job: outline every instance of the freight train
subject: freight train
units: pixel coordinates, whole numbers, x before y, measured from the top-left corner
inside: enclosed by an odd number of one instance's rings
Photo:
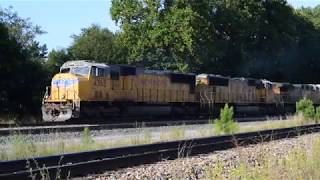
[[[295,102],[303,98],[309,98],[316,104],[320,104],[320,86],[315,84],[300,84],[278,83],[266,80],[247,78],[233,78],[209,74],[178,73],[170,71],[166,71],[148,70],[141,67],[136,67],[124,65],[110,65],[82,60],[76,61],[69,61],[63,64],[59,71],[52,79],[51,86],[46,89],[42,104],[42,108],[43,120],[52,122],[73,119],[81,120],[82,118],[91,119],[94,117],[101,117],[105,119],[116,117],[129,117],[150,116],[154,117],[173,116],[213,116],[217,115],[221,107],[227,103],[235,107],[235,114],[242,114],[246,115],[255,114],[276,114],[294,111]]]

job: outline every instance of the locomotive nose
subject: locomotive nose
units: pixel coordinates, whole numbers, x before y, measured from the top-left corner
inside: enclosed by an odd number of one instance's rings
[[[51,93],[49,93],[45,96],[43,101],[42,110],[43,120],[46,121],[64,121],[69,119],[73,116],[74,106],[75,102],[77,102],[79,98],[78,99],[79,78],[76,76],[72,74],[62,73],[64,74],[58,74],[53,77],[51,85]]]
[[[53,78],[51,88],[52,92],[51,95],[53,100],[73,100],[77,98],[78,88],[79,79],[75,76],[71,74],[58,74]]]

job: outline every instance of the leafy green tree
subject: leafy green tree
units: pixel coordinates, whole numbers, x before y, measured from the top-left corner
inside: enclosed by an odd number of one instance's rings
[[[146,0],[140,1],[136,0],[132,1],[124,0],[112,0],[111,16],[119,24],[122,29],[120,36],[121,40],[125,45],[128,50],[129,56],[129,63],[133,64],[142,63],[144,66],[168,69],[177,69],[183,71],[189,71],[195,69],[197,63],[196,61],[195,46],[197,45],[194,40],[198,37],[196,26],[201,22],[201,18],[197,13],[193,11],[191,5],[183,1],[150,1]]]
[[[123,54],[119,53],[120,46],[116,43],[115,39],[115,35],[106,28],[102,28],[97,25],[93,25],[89,27],[82,29],[80,35],[73,35],[73,42],[71,46],[68,50],[70,56],[74,59],[93,60],[99,62],[104,62],[113,64],[116,63],[121,63]]]
[[[10,98],[10,89],[13,89],[15,85],[15,82],[10,79],[8,79],[8,77],[13,78],[17,78],[15,77],[19,75],[13,73],[17,73],[15,68],[21,64],[21,60],[25,59],[20,51],[21,49],[20,45],[18,44],[16,40],[9,37],[8,29],[6,27],[3,23],[0,23],[0,62],[1,60],[0,69],[0,99],[1,107],[5,109],[6,105],[11,104],[11,103],[13,99]],[[8,76],[9,74],[15,76]]]
[[[208,58],[204,59],[202,71],[211,72],[228,75],[275,79],[280,78],[279,73],[281,70],[279,64],[286,55],[286,51],[296,45],[296,21],[293,9],[283,0],[260,1],[250,0],[234,0],[224,1],[211,1],[210,8],[216,10],[211,12],[208,21],[213,26],[209,27],[211,36],[208,36],[208,42],[209,46],[214,47],[215,51],[210,50],[207,53]]]
[[[293,81],[297,81],[300,83],[318,83],[318,78],[320,74],[320,64],[318,63],[320,60],[320,37],[319,20],[319,16],[316,15],[319,13],[319,6],[313,8],[303,8],[296,10],[296,18],[298,22],[297,28],[299,31],[298,37],[299,39],[299,43],[297,47],[293,53],[297,55],[293,58],[296,59],[290,63],[288,69],[290,68],[294,72],[294,75],[287,75],[292,78],[285,78]]]
[[[52,75],[58,72],[63,63],[69,60],[70,60],[70,56],[66,49],[62,49],[58,50],[53,50],[49,53],[47,62],[46,63],[46,67],[51,75]]]
[[[302,7],[302,8],[297,10],[297,13],[308,20],[312,22],[314,26],[318,29],[320,28],[320,5],[317,6],[313,8],[309,8],[311,7],[306,8]]]
[[[41,91],[45,82],[43,78],[46,76],[45,72],[41,65],[37,62],[28,61],[26,54],[22,47],[15,38],[11,38],[9,34],[6,26],[2,23],[0,23],[0,59],[1,63],[0,68],[0,105],[2,113],[15,113],[22,114],[28,112],[36,112],[36,109],[40,103]]]
[[[285,0],[258,1],[254,0],[223,0],[197,1],[193,0],[189,1],[152,1],[144,0],[140,1],[136,0],[132,1],[124,0],[113,0],[111,10],[112,17],[120,26],[122,30],[120,34],[121,40],[128,50],[129,56],[129,64],[141,63],[148,67],[179,70],[182,71],[193,71],[215,73],[230,75],[236,75],[257,77],[283,80],[284,76],[280,67],[285,67],[280,63],[287,63],[288,56],[298,44],[297,37],[299,33],[297,30],[299,23],[294,12],[293,8],[289,6]]]
[[[25,19],[22,18],[18,16],[17,12],[14,11],[11,6],[9,9],[4,9],[0,7],[0,22],[3,22],[8,29],[8,32],[10,37],[14,37],[21,46],[22,49],[27,56],[27,58],[34,61],[37,60],[43,60],[43,58],[45,58],[47,53],[47,49],[46,45],[42,45],[37,41],[35,40],[36,36],[44,34],[46,32],[42,30],[40,26],[35,25],[31,22],[29,18]]]
[[[17,14],[10,9],[6,10],[0,9],[0,113],[8,115],[15,114],[19,116],[22,115],[39,113],[40,110],[41,98],[43,94],[47,74],[46,70],[43,66],[43,62],[41,61],[45,55],[45,52],[34,38],[40,33],[38,27],[34,26],[30,22],[17,16]]]

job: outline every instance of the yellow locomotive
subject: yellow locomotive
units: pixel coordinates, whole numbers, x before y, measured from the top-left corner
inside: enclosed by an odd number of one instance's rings
[[[316,105],[320,105],[320,90],[319,85],[311,84],[301,84],[279,83],[264,80],[248,78],[233,78],[209,74],[201,74],[197,76],[197,83],[196,88],[199,101],[201,108],[206,113],[217,115],[226,102],[227,103],[235,107],[235,114],[242,114],[246,115],[251,114],[267,114],[271,115],[276,114],[282,114],[295,112],[295,103],[304,98],[311,99]]]
[[[87,117],[108,117],[128,115],[132,116],[137,115],[166,115],[174,113],[195,113],[196,110],[194,104],[196,101],[194,92],[195,90],[195,74],[182,74],[170,72],[146,70],[143,68],[120,65],[109,65],[82,60],[80,61],[69,61],[63,64],[59,73],[54,76],[51,83],[51,87],[47,87],[47,90],[43,99],[42,108],[42,112],[44,121],[64,121],[72,118]]]
[[[235,107],[235,114],[276,114],[288,112],[294,112],[295,106],[295,102],[303,98],[310,98],[316,105],[320,105],[320,85],[310,84],[300,84],[278,83],[258,79],[246,78],[233,78],[216,75],[208,74],[177,73],[168,71],[163,71],[147,70],[143,68],[123,65],[110,65],[81,60],[78,61],[69,61],[63,64],[59,73],[54,76],[51,83],[51,87],[47,87],[46,93],[43,99],[42,110],[44,121],[65,121],[69,119],[74,119],[96,117],[101,117],[107,120],[109,119],[104,117],[124,117],[128,116],[133,117],[185,115],[187,116],[212,115],[217,115],[226,102]]]
[[[260,114],[264,113],[271,114],[275,111],[276,107],[280,102],[280,94],[277,87],[272,83],[270,81],[257,79],[247,78],[233,78],[210,74],[201,74],[196,77],[197,81],[197,93],[199,97],[199,101],[202,108],[203,109],[214,114],[218,114],[221,108],[227,103],[233,106],[236,114]]]

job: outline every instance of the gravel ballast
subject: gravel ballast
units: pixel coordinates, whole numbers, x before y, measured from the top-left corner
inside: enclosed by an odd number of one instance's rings
[[[91,137],[96,140],[106,140],[110,141],[113,140],[115,141],[123,139],[127,139],[131,137],[142,135],[146,132],[151,132],[151,137],[153,141],[160,141],[159,137],[161,133],[171,132],[174,129],[180,129],[185,131],[185,138],[189,138],[196,137],[199,131],[209,131],[213,129],[212,124],[201,124],[199,125],[186,125],[172,126],[152,127],[130,128],[123,129],[91,130],[90,133]],[[76,141],[80,141],[84,131],[74,132],[62,132],[54,131],[47,134],[23,134],[24,141],[28,143],[44,143],[51,142],[55,140],[67,140],[65,139]],[[258,122],[247,122],[239,123],[240,127],[253,127],[257,125],[265,123],[265,122],[262,121]],[[9,143],[12,136],[0,136],[0,145],[5,146]]]
[[[296,138],[286,139],[263,143],[261,144],[235,148],[229,150],[219,151],[209,154],[201,155],[173,160],[166,160],[153,164],[121,169],[117,171],[109,171],[99,175],[93,175],[81,178],[75,178],[78,179],[94,179],[101,180],[110,179],[114,180],[137,179],[153,179],[157,180],[168,179],[206,179],[207,171],[217,166],[217,162],[222,162],[223,166],[224,172],[233,167],[237,166],[239,162],[245,160],[249,164],[253,164],[257,162],[262,155],[263,157],[266,153],[277,158],[288,154],[293,148],[298,146],[306,149],[310,149],[314,141],[315,140],[320,138],[320,133],[305,135]]]

